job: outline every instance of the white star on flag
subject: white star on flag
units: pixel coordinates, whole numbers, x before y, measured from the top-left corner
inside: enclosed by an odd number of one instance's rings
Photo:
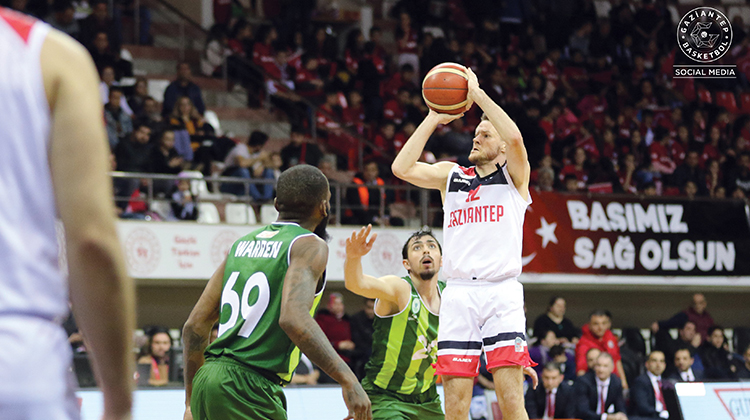
[[[542,247],[545,249],[549,242],[558,243],[558,241],[554,232],[557,225],[557,222],[551,224],[546,221],[544,217],[541,217],[541,227],[534,232],[542,237]]]

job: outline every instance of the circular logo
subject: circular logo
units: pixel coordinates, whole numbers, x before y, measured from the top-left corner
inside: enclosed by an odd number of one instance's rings
[[[699,7],[690,11],[681,19],[677,28],[677,42],[681,50],[686,56],[699,63],[708,63],[718,60],[728,51],[731,46],[733,35],[731,24],[725,15],[719,10],[709,7]]]
[[[158,265],[161,257],[159,240],[151,230],[146,228],[136,228],[125,238],[125,249],[126,259],[132,275],[139,276],[147,275],[152,272]]]
[[[373,247],[370,253],[373,266],[380,276],[398,273],[403,269],[401,253],[402,244],[396,235],[386,232],[379,232],[377,240],[374,242]]]
[[[412,300],[412,309],[411,307],[412,313],[417,314],[419,313],[421,306],[421,302],[418,297]]]
[[[219,232],[212,242],[210,250],[211,259],[214,266],[219,266],[224,260],[234,243],[241,235],[233,231],[228,230],[224,230]]]

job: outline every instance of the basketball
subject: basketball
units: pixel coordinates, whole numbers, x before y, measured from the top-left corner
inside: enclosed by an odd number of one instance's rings
[[[468,90],[467,83],[466,68],[460,64],[452,63],[442,63],[431,69],[424,78],[422,86],[422,91],[425,102],[430,108],[439,113],[452,114],[459,114],[464,112],[467,104],[467,94]]]

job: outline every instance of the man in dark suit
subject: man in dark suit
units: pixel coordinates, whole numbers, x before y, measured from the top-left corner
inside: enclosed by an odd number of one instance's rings
[[[701,336],[696,329],[696,325],[691,321],[687,321],[678,329],[678,337],[675,339],[671,336],[667,327],[660,327],[661,323],[655,323],[651,330],[654,331],[655,341],[655,349],[663,352],[667,361],[667,365],[668,371],[672,371],[674,367],[672,363],[678,349],[685,348],[691,349],[694,357],[697,355],[697,349],[701,343]],[[694,370],[703,370],[703,364],[699,357],[694,358]]]
[[[693,369],[694,359],[694,354],[692,348],[682,348],[675,351],[674,362],[675,366],[668,379],[672,379],[678,382],[700,382],[704,380],[703,370]]]
[[[589,372],[579,377],[575,384],[575,392],[577,399],[576,417],[585,420],[629,420],[624,410],[626,409],[622,384],[618,376],[613,374],[614,368],[614,362],[612,356],[604,352],[599,355],[596,361],[593,372]]]
[[[572,387],[563,381],[563,376],[557,363],[553,362],[548,362],[544,367],[542,373],[542,386],[535,389],[530,387],[526,394],[525,403],[529,418],[536,419],[567,419],[575,417],[575,402]]]
[[[631,389],[631,402],[633,415],[643,419],[669,419],[669,413],[667,409],[664,397],[662,382],[662,375],[666,367],[666,363],[664,355],[661,351],[653,351],[649,356],[645,365],[647,372],[636,378]]]

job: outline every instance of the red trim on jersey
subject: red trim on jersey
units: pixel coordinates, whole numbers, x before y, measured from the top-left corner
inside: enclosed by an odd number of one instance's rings
[[[27,44],[30,32],[36,20],[17,12],[4,8],[0,7],[0,17],[8,23],[8,24],[22,39]]]
[[[487,367],[488,371],[497,367],[510,366],[515,366],[532,367],[538,365],[530,358],[527,346],[524,346],[522,352],[516,352],[514,345],[499,347],[486,353],[487,361]]]
[[[467,168],[460,166],[459,167],[459,168],[465,175],[470,176],[476,176],[475,167],[471,167]]]
[[[479,365],[481,356],[475,355],[465,355],[448,354],[444,355],[438,355],[436,367],[436,375],[445,375],[467,377],[476,377],[478,374]],[[460,362],[455,359],[469,360]]]

